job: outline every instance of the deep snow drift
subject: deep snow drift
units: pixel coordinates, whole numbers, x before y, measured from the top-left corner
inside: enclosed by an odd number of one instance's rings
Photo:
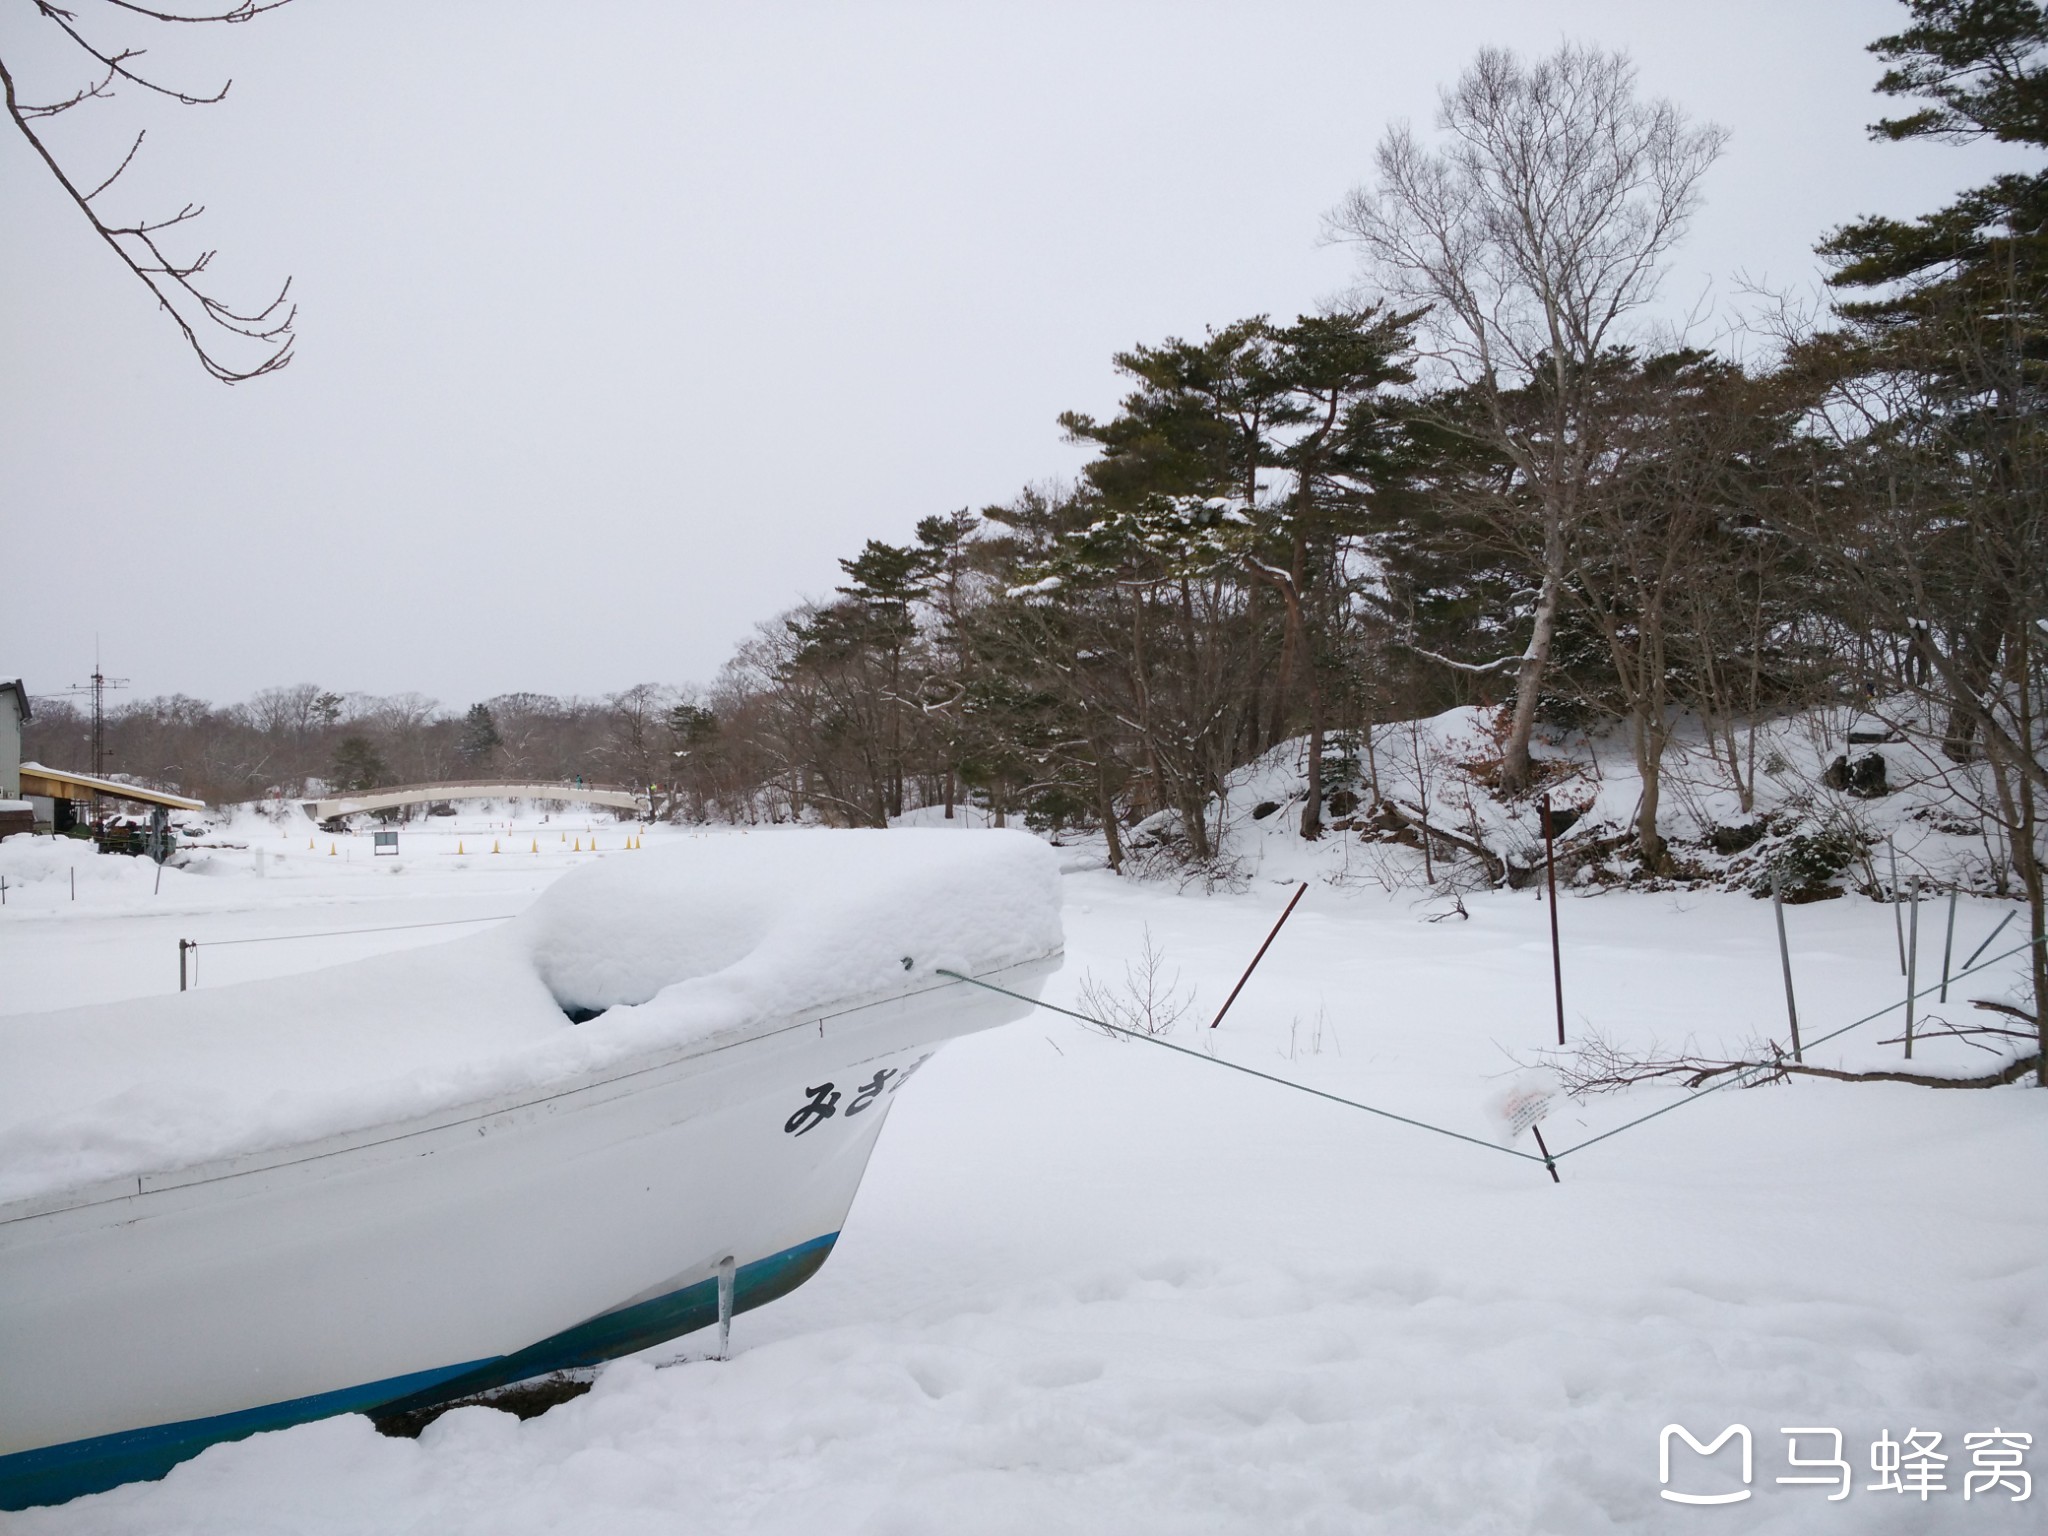
[[[508,928],[439,946],[277,980],[0,1020],[0,1202],[317,1139],[571,1078],[617,1061],[810,1010],[938,983],[939,967],[972,973],[1046,955],[1059,948],[1059,883],[1052,851],[1021,832],[965,840],[913,833],[840,832],[788,837],[686,838],[570,872]],[[141,861],[105,857],[94,864],[136,867]],[[572,1026],[566,1008],[599,1015]]]
[[[950,1044],[900,1100],[831,1262],[802,1289],[736,1323],[732,1361],[709,1362],[695,1339],[607,1368],[590,1394],[525,1423],[486,1408],[457,1410],[412,1442],[345,1417],[214,1449],[155,1483],[8,1518],[23,1533],[724,1533],[1348,1533],[1869,1532],[2032,1531],[2043,1498],[1962,1497],[1972,1432],[2031,1432],[2028,1471],[2048,1472],[2048,1251],[2031,1172],[2048,1159],[2048,1097],[2023,1086],[1975,1093],[1804,1081],[1699,1099],[1658,1087],[1561,1106],[1544,1128],[1556,1149],[1671,1104],[1675,1112],[1565,1159],[1557,1186],[1539,1168],[1046,1015]],[[1086,977],[1119,992],[1148,937],[1189,1010],[1169,1041],[1487,1139],[1497,1090],[1552,1037],[1547,907],[1534,892],[1465,892],[1466,919],[1396,868],[1390,882],[1361,868],[1363,843],[1304,846],[1266,818],[1238,845],[1244,871],[1210,895],[1083,870],[1064,878],[1067,965],[1045,996],[1072,1006]],[[1561,906],[1569,1028],[1630,1044],[1732,1051],[1784,1027],[1771,906],[1735,892],[1569,894]],[[394,879],[319,851],[291,881],[217,866],[221,936],[262,926],[341,927],[451,911],[466,888],[485,911],[504,911],[515,861],[456,857],[448,849]],[[1853,895],[1787,910],[1801,1010],[1815,1032],[1896,1001],[1901,990],[1892,910]],[[161,989],[172,928],[132,907],[83,900],[0,919],[0,965],[111,956],[89,983]],[[1697,1510],[1659,1499],[1658,1432],[1677,1421],[1705,1440],[1740,1422],[1754,1434],[1753,1496],[1739,1509]],[[1928,1498],[1873,1490],[1872,1443],[1940,1432],[1946,1485]],[[1791,1484],[1784,1425],[1841,1429],[1854,1491]],[[1220,1030],[1204,1028],[1299,880],[1311,888]],[[1964,1021],[1972,998],[2024,999],[2016,961],[1971,977],[1937,1013]],[[1896,1013],[1832,1045],[1840,1061],[1897,1061]],[[311,962],[321,943],[409,942],[403,935],[221,950],[217,964]],[[1709,1462],[1685,1452],[1672,1487],[1741,1488],[1732,1446]],[[1956,920],[1960,958],[2015,904],[1965,896]]]

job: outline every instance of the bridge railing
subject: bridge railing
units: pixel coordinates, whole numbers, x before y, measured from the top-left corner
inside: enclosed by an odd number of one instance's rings
[[[649,793],[648,786],[587,780],[579,783],[524,777],[515,773],[487,778],[456,781],[444,780],[425,783],[387,785],[355,790],[326,790],[319,794],[297,797],[306,800],[331,801],[353,799],[392,794],[423,793],[444,790],[457,792],[476,789],[529,788],[537,791],[550,788],[569,790],[597,791],[645,796]],[[532,798],[547,798],[540,793]]]

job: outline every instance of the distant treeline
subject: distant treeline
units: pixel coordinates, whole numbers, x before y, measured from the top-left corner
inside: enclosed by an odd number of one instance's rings
[[[222,707],[182,695],[108,704],[105,731],[107,768],[217,804],[303,793],[321,786],[342,789],[475,778],[485,774],[549,781],[583,778],[643,786],[665,782],[669,767],[663,714],[675,700],[674,691],[643,684],[597,700],[511,693],[454,713],[418,693],[383,696],[338,693],[306,684],[263,690],[244,703]],[[91,712],[73,697],[35,697],[33,717],[24,729],[24,756],[56,767],[91,770]]]

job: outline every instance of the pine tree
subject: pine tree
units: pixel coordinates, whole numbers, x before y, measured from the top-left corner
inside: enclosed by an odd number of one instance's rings
[[[388,781],[388,770],[375,746],[368,737],[352,733],[339,743],[332,768],[332,788],[343,793],[353,793],[376,788]]]
[[[465,766],[473,771],[483,768],[502,745],[502,740],[491,711],[486,704],[476,703],[471,706],[465,715],[457,751]]]
[[[1856,448],[1871,472],[1844,541],[1869,553],[1843,576],[1868,607],[1870,626],[1903,638],[1912,651],[1904,682],[1948,704],[1942,752],[1959,765],[1984,759],[1995,785],[1983,811],[2003,831],[2014,870],[2026,888],[2036,946],[2031,961],[2044,1086],[2048,1081],[2048,878],[2039,834],[2048,781],[2035,698],[2042,674],[2040,635],[2048,605],[2048,171],[2002,175],[1912,222],[1870,217],[1837,230],[1819,249],[1835,263],[1834,284],[1867,295],[1840,306],[1849,330],[1808,346],[1805,360],[1833,368],[1884,406]],[[1892,66],[1877,85],[1880,93],[1925,99],[1922,110],[1872,126],[1884,139],[1993,140],[2048,148],[2048,8],[2028,0],[1906,0],[1913,25],[1870,46]]]

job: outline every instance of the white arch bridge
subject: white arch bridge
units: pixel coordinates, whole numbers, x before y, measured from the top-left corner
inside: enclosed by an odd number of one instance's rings
[[[302,801],[302,809],[316,821],[323,822],[336,818],[416,804],[450,802],[460,800],[537,800],[597,805],[635,812],[644,817],[652,817],[651,795],[623,786],[546,782],[492,780],[394,786]]]

